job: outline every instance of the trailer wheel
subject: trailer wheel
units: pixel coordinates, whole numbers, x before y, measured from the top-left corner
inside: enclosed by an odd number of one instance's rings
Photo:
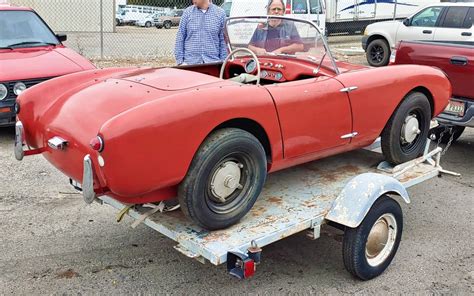
[[[344,235],[343,246],[343,257],[345,268],[353,275],[363,280],[368,280],[378,276],[388,267],[396,253],[400,243],[402,233],[403,223],[402,212],[400,206],[396,201],[389,197],[384,195],[376,201],[360,225],[355,228],[347,228]]]
[[[370,65],[374,67],[386,66],[388,64],[390,55],[390,49],[388,43],[383,39],[375,39],[368,44],[366,51],[366,57],[369,64]]]
[[[423,93],[417,92],[410,92],[403,100],[394,112],[388,122],[381,134],[381,146],[383,154],[388,162],[395,164],[400,164],[409,161],[418,157],[423,153],[426,143],[428,137],[431,117],[431,108],[429,100]]]
[[[225,228],[236,223],[251,209],[262,189],[266,178],[267,161],[265,151],[258,139],[248,132],[235,128],[225,128],[212,133],[203,143],[194,157],[190,167],[183,181],[178,188],[178,198],[183,212],[201,227],[212,230]]]

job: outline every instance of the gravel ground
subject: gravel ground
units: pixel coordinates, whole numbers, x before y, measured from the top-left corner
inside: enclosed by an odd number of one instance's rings
[[[458,142],[454,144],[442,160],[444,168],[462,173],[461,177],[444,176],[427,181],[410,189],[412,204],[403,206],[405,221],[403,239],[397,255],[388,270],[378,278],[367,282],[356,280],[345,271],[342,261],[342,234],[328,227],[323,230],[321,240],[309,241],[304,234],[297,234],[264,248],[264,258],[254,278],[246,281],[239,281],[227,275],[224,266],[203,265],[173,250],[174,242],[142,225],[135,229],[130,228],[131,219],[126,218],[120,223],[115,222],[115,211],[108,206],[86,205],[81,198],[68,184],[68,180],[40,156],[27,157],[21,162],[14,160],[13,143],[14,132],[12,128],[0,128],[0,166],[3,172],[0,176],[0,251],[0,295],[55,294],[238,294],[246,293],[259,294],[382,294],[445,294],[470,295],[474,294],[473,226],[474,172],[474,129],[468,129]],[[113,59],[106,61],[94,61],[101,66],[142,64],[142,59]],[[355,61],[364,57],[343,57]],[[172,62],[164,60],[159,65]]]

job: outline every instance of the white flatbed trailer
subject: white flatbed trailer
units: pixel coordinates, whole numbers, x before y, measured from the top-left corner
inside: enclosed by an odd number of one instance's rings
[[[264,189],[250,212],[237,224],[224,230],[208,231],[197,226],[180,211],[162,212],[139,205],[126,205],[108,196],[101,196],[99,201],[117,209],[121,215],[126,214],[142,223],[173,240],[177,243],[176,249],[187,256],[203,262],[208,261],[216,266],[227,262],[228,272],[240,278],[246,278],[253,275],[260,260],[261,248],[296,233],[309,230],[308,235],[313,239],[319,238],[321,226],[327,223],[347,229],[357,229],[380,196],[389,196],[399,201],[410,202],[406,189],[439,175],[443,170],[439,164],[441,153],[441,147],[429,152],[427,148],[423,157],[391,169],[383,160],[383,156],[379,153],[368,150],[359,150],[316,161],[274,173],[268,176]],[[353,273],[345,264],[349,271],[363,279],[372,278]],[[392,247],[395,253],[399,243]],[[402,224],[397,228],[401,232]]]

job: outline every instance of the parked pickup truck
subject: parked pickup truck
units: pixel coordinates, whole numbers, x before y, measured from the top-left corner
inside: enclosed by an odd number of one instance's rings
[[[474,127],[474,89],[473,85],[474,79],[474,42],[465,42],[461,41],[455,42],[421,41],[400,41],[391,55],[390,64],[418,64],[434,66],[443,70],[447,75],[452,85],[452,97],[448,106],[437,118],[441,125],[435,132],[439,136],[446,126],[452,127],[453,141],[460,137],[466,127]],[[447,133],[444,133],[442,141],[447,142],[451,136]]]

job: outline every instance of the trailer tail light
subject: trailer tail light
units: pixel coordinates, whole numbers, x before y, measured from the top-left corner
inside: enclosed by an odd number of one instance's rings
[[[102,152],[104,148],[104,141],[101,136],[98,136],[94,138],[90,141],[90,147],[94,150],[99,151],[97,152]]]
[[[286,7],[285,15],[286,14],[291,14],[291,0],[287,0]]]

